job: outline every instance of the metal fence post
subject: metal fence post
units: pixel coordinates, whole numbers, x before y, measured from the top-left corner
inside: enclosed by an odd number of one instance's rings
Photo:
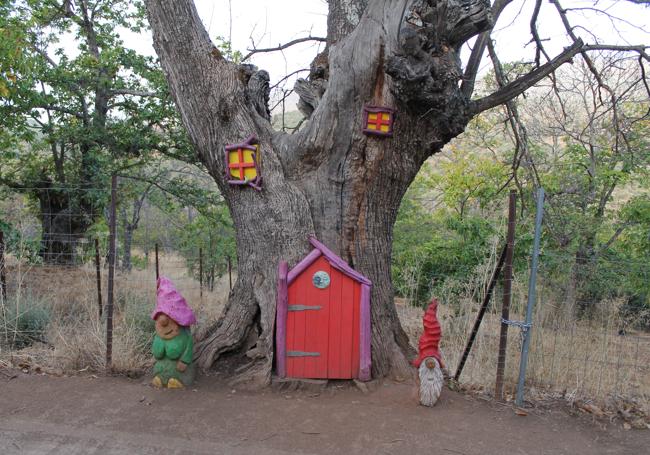
[[[524,384],[529,350],[531,338],[531,326],[533,309],[536,298],[536,285],[541,233],[541,229],[544,201],[544,190],[540,187],[537,194],[537,200],[535,224],[535,233],[531,265],[531,271],[529,283],[527,309],[525,323],[523,326],[523,341],[517,390],[516,401],[516,406],[522,406],[524,394]]]
[[[512,266],[515,238],[516,216],[516,193],[513,189],[509,195],[508,227],[507,234],[507,249],[503,274],[504,288],[502,309],[502,323],[501,323],[495,387],[495,397],[498,401],[503,399],[503,383],[507,349],[507,340],[508,324],[503,321],[509,320],[509,309],[511,301],[512,279]]]
[[[200,291],[200,298],[204,297],[203,296],[203,257],[202,248],[199,248],[199,271]]]
[[[100,261],[99,242],[97,238],[94,239],[95,251],[96,278],[97,291],[98,303],[98,313],[100,318],[102,317],[103,311],[102,297],[101,286],[101,272]]]
[[[107,316],[106,349],[106,371],[109,372],[112,367],[112,352],[113,318],[114,282],[116,246],[116,215],[117,183],[117,177],[114,173],[111,180],[111,198],[110,209],[109,232],[109,265],[108,278],[107,301]]]
[[[3,302],[6,302],[7,296],[6,269],[5,266],[5,249],[4,232],[0,229],[0,288]]]
[[[159,249],[157,241],[155,244],[155,265],[156,279],[156,283],[158,282],[160,274],[159,273]]]

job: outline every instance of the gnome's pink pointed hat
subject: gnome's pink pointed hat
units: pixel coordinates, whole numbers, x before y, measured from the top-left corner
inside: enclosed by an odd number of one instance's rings
[[[419,353],[418,358],[412,363],[417,369],[426,357],[435,357],[442,367],[443,365],[439,348],[439,344],[441,336],[441,327],[437,318],[437,313],[438,301],[434,298],[424,314],[423,321],[424,330],[419,340],[419,344],[418,349]]]
[[[171,280],[165,277],[160,277],[157,282],[158,286],[157,291],[157,304],[151,316],[154,321],[159,314],[165,314],[182,326],[189,326],[196,323],[195,315],[183,297],[177,290]]]

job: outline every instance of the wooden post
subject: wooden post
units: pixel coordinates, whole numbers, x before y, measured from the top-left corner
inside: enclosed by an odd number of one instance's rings
[[[507,251],[505,261],[503,277],[504,286],[500,334],[495,387],[495,398],[498,400],[503,400],[503,383],[506,358],[508,325],[505,321],[509,321],[509,309],[511,301],[512,285],[512,267],[515,238],[516,216],[516,192],[512,189],[509,196],[508,226],[507,235]]]
[[[4,232],[0,229],[0,288],[2,299],[6,304],[7,294],[6,274],[5,261],[5,249]]]
[[[199,248],[199,271],[200,291],[200,298],[204,297],[203,296],[203,259],[202,248]]]
[[[116,248],[116,221],[117,177],[114,173],[111,182],[111,198],[110,209],[109,232],[109,263],[108,278],[107,301],[107,317],[106,350],[106,371],[110,372],[112,365],[112,352],[113,318],[114,282]]]
[[[497,280],[501,272],[505,258],[507,248],[507,244],[503,249],[496,267],[489,283],[484,299],[480,308],[474,325],[467,344],[454,377],[454,380],[458,381],[470,352],[479,329],[483,318],[490,300]]]
[[[229,277],[229,290],[232,290],[232,268],[231,257],[229,256],[227,256],[228,271]]]
[[[101,286],[101,272],[100,261],[99,242],[96,237],[94,241],[95,247],[95,254],[96,276],[97,291],[98,303],[98,313],[100,318],[102,317],[103,311],[102,297]]]
[[[159,273],[159,249],[157,241],[155,244],[155,265],[156,279],[156,283],[158,282],[160,274]]]

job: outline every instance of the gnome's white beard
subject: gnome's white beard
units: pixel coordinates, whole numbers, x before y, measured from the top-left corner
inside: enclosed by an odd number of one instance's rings
[[[438,400],[444,383],[444,378],[442,370],[438,361],[435,358],[429,357],[423,360],[419,368],[419,378],[420,382],[419,395],[420,403],[425,406],[434,406]],[[431,369],[427,367],[428,360],[435,362],[435,367]]]

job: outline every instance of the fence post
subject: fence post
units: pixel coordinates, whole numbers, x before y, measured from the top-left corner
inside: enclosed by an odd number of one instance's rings
[[[6,302],[7,294],[6,272],[5,263],[5,249],[4,232],[0,229],[0,288],[3,302]]]
[[[200,291],[200,298],[204,297],[203,296],[203,259],[202,248],[199,248],[199,271]]]
[[[155,244],[155,265],[156,279],[156,283],[158,282],[159,278],[159,249],[157,241]]]
[[[496,267],[493,273],[487,289],[484,299],[480,308],[470,336],[454,376],[454,380],[458,381],[470,352],[471,350],[481,324],[488,305],[490,301],[496,282],[501,272],[505,258],[507,248],[507,244],[503,249]]]
[[[99,242],[97,238],[94,239],[95,251],[96,278],[97,290],[98,304],[99,316],[101,319],[103,312],[102,298],[101,285],[101,272],[100,261]]]
[[[116,244],[116,221],[117,177],[114,173],[111,180],[111,198],[110,209],[109,232],[109,265],[108,278],[107,301],[107,317],[106,350],[106,371],[109,372],[112,367],[112,352],[113,318],[114,283]]]
[[[538,191],[537,198],[535,225],[535,233],[531,265],[531,271],[529,283],[527,309],[525,322],[523,326],[523,340],[516,399],[516,406],[522,406],[524,394],[524,384],[529,350],[531,338],[531,326],[533,309],[536,298],[536,284],[541,233],[541,226],[543,213],[544,199],[544,190],[540,187]]]
[[[495,387],[495,397],[498,401],[503,399],[503,383],[507,349],[507,339],[508,325],[505,321],[509,320],[509,309],[511,301],[512,281],[512,265],[515,239],[516,217],[516,193],[513,189],[509,195],[508,227],[507,234],[507,249],[503,274],[504,286],[500,334]]]
[[[229,277],[229,290],[232,290],[232,268],[231,257],[229,256],[227,256],[228,271]]]

